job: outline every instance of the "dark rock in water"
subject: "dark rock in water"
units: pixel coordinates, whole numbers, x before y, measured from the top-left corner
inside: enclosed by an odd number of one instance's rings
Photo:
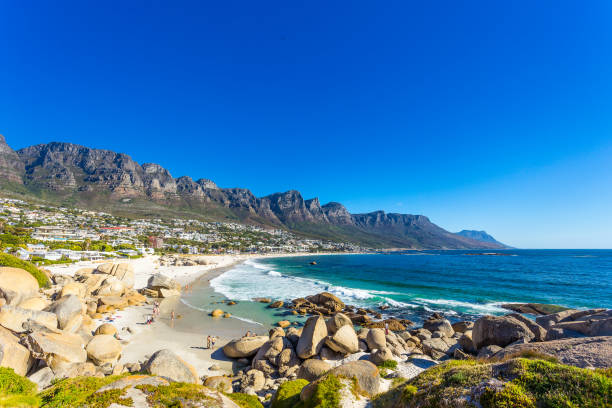
[[[284,304],[284,302],[279,300],[280,301],[276,301],[268,305],[268,308],[279,308],[283,306]]]
[[[386,325],[389,330],[394,332],[399,331],[406,331],[406,326],[410,326],[414,323],[409,320],[405,319],[400,320],[394,319],[387,319],[383,321],[371,322],[364,323],[364,326],[368,328],[385,328]]]
[[[570,309],[569,308],[561,306],[549,304],[531,303],[513,303],[511,304],[503,304],[501,307],[508,310],[514,311],[519,313],[537,315],[546,315],[556,313],[563,311]]]
[[[317,265],[317,262],[315,261],[313,261],[308,264],[312,265]]]

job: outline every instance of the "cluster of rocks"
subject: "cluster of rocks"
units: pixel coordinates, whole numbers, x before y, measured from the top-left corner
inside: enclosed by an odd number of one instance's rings
[[[173,255],[164,255],[159,258],[159,262],[160,266],[165,266],[163,267],[172,266],[187,266],[208,265],[209,261],[204,258],[191,258],[181,257]]]
[[[390,319],[382,320],[383,315],[380,311],[364,308],[360,308],[350,305],[346,305],[336,296],[328,292],[323,292],[304,298],[297,298],[286,304],[280,300],[273,302],[267,298],[258,298],[255,300],[265,303],[270,303],[268,307],[273,308],[284,308],[292,311],[293,315],[310,315],[330,317],[339,312],[341,312],[350,319],[353,324],[369,328],[382,328],[386,327],[390,330],[395,331],[403,331],[414,323],[405,319]],[[381,311],[385,310],[386,306],[380,306]]]
[[[423,341],[423,351],[435,359],[441,359],[451,356],[462,359],[474,355],[478,357],[486,357],[508,355],[508,350],[515,351],[530,349],[539,350],[547,350],[555,340],[581,339],[574,344],[588,344],[587,338],[598,337],[605,338],[607,343],[612,343],[608,336],[612,336],[612,310],[601,309],[581,310],[568,309],[560,312],[536,317],[535,321],[517,313],[508,314],[503,316],[484,316],[473,322],[460,322],[452,324],[440,316],[434,316],[425,322],[422,328],[412,332]],[[610,359],[612,355],[612,348],[603,353]]]
[[[387,324],[388,329],[363,327],[355,332],[355,317],[344,312],[348,309],[332,295],[325,293],[293,301],[289,308],[305,308],[307,313],[317,314],[308,319],[302,329],[277,327],[270,331],[268,336],[247,337],[233,340],[223,347],[224,354],[244,367],[234,378],[225,380],[226,389],[257,395],[263,401],[268,399],[284,382],[300,378],[315,383],[332,370],[342,370],[347,364],[360,363],[359,369],[365,373],[371,370],[366,363],[376,366],[390,360],[405,364],[417,359],[426,360],[432,364],[450,359],[501,357],[516,350],[522,345],[538,345],[543,352],[554,356],[569,364],[584,366],[585,356],[599,354],[585,366],[606,367],[612,364],[612,339],[611,334],[612,311],[600,309],[585,311],[569,310],[538,317],[535,321],[517,313],[500,316],[483,316],[474,322],[468,321],[452,322],[437,313],[432,314],[420,328],[412,330]],[[279,308],[285,306],[279,300],[268,307]],[[581,362],[572,354],[572,350],[580,350]],[[560,350],[565,350],[567,355],[555,355]],[[562,334],[565,340],[556,340]]]
[[[133,290],[134,272],[130,264],[103,264],[94,269],[81,269],[74,276],[56,275],[52,277],[52,287],[40,290],[36,279],[23,269],[4,267],[0,268],[0,365],[12,368],[20,375],[30,374],[30,378],[43,387],[55,378],[82,376],[100,376],[124,372],[124,367],[116,364],[121,355],[123,345],[116,337],[116,328],[110,324],[95,325],[94,320],[131,305],[139,305],[147,300],[144,296]]]
[[[233,380],[233,390],[255,395],[264,400],[268,399],[283,382],[300,378],[314,382],[332,369],[376,373],[374,377],[379,378],[376,365],[388,360],[401,359],[404,355],[425,357],[422,352],[420,339],[405,331],[397,333],[379,328],[363,328],[356,332],[352,320],[345,313],[337,312],[327,319],[322,316],[311,316],[302,328],[290,327],[286,329],[279,327],[271,329],[268,336],[245,337],[233,340],[223,347],[224,354],[244,366]],[[374,386],[370,385],[368,389],[375,393]],[[354,362],[361,357],[364,361]]]

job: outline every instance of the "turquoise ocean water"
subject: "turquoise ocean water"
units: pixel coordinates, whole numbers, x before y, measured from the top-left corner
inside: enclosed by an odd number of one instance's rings
[[[506,250],[495,252],[502,255],[489,255],[479,251],[426,251],[387,255],[382,254],[314,256],[249,260],[209,282],[216,293],[212,299],[209,290],[205,293],[194,292],[185,299],[189,305],[206,310],[213,309],[215,303],[224,298],[236,300],[240,303],[232,310],[234,316],[268,325],[286,317],[284,312],[267,310],[265,306],[251,301],[255,296],[286,300],[326,291],[336,294],[346,303],[365,307],[390,306],[386,314],[419,322],[435,311],[443,313],[453,320],[472,318],[485,314],[501,314],[507,312],[499,305],[512,302],[532,302],[557,304],[575,308],[612,307],[612,250]]]

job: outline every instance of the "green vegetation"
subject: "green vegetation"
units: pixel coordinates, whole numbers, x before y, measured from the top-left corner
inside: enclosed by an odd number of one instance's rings
[[[333,375],[327,375],[317,383],[316,389],[311,397],[302,404],[301,404],[296,407],[305,408],[340,408],[340,395],[339,391],[343,388],[343,384],[340,382],[339,378]]]
[[[384,368],[391,369],[393,370],[396,369],[398,364],[397,361],[393,360],[386,360],[377,366],[380,368]]]
[[[386,377],[388,373],[388,369],[395,370],[397,367],[397,361],[393,360],[385,360],[385,361],[379,364],[378,365],[379,370],[379,374],[382,378]]]
[[[58,381],[50,388],[40,393],[39,396],[42,401],[41,407],[58,408],[72,406],[77,407],[85,404],[89,407],[104,408],[114,402],[120,403],[122,402],[126,403],[130,398],[121,398],[122,390],[111,390],[101,393],[95,394],[96,390],[117,380],[123,376],[111,376],[103,378],[91,377],[80,377]]]
[[[22,377],[14,373],[13,369],[10,368],[0,367],[0,407],[35,407],[39,405],[39,400],[35,393],[37,389],[35,384],[24,377]]]
[[[242,393],[230,393],[225,395],[242,408],[263,408],[263,406],[260,402],[258,398],[255,396]]]
[[[279,388],[273,399],[271,404],[271,408],[292,408],[298,405],[300,401],[300,393],[305,386],[308,385],[308,381],[303,379],[297,379],[297,380],[285,382]]]
[[[172,407],[180,408],[184,406],[183,403],[190,400],[195,401],[210,401],[212,407],[213,398],[209,397],[210,390],[202,385],[185,383],[172,383],[166,386],[164,385],[159,386],[143,385],[135,386],[147,395],[147,402],[154,407]]]
[[[610,407],[612,392],[612,370],[587,370],[540,359],[516,358],[503,362],[491,362],[471,360],[454,360],[426,370],[416,378],[398,385],[388,392],[376,398],[373,405],[378,408],[391,407],[431,407],[460,405],[466,401],[472,401],[479,404],[484,408],[570,408],[577,407],[596,408]],[[505,383],[502,388],[485,388],[484,392],[474,393],[486,385],[493,377]]]
[[[45,273],[40,270],[34,265],[27,261],[22,260],[14,256],[8,254],[0,253],[0,266],[12,267],[17,268],[23,269],[27,271],[35,277],[40,287],[47,287],[49,283],[48,279]]]

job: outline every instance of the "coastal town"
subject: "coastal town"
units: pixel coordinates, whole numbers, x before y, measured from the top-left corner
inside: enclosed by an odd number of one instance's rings
[[[362,252],[368,249],[349,243],[326,241],[303,238],[285,230],[228,222],[207,222],[190,219],[131,219],[114,216],[108,213],[30,203],[13,198],[0,198],[0,247],[3,252],[10,253],[21,259],[43,264],[66,263],[82,261],[100,261],[111,258],[136,258],[144,255],[169,253],[194,255],[203,254],[225,254],[229,255],[254,254],[340,252]]]

